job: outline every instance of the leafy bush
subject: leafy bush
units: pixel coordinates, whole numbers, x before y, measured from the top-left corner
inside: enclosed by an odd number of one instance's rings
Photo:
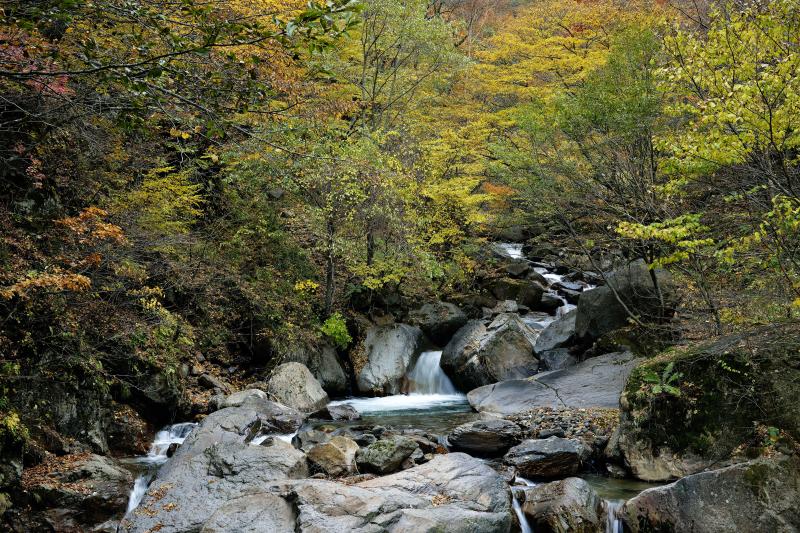
[[[323,324],[320,329],[338,348],[345,348],[353,341],[348,331],[346,323],[342,315],[338,312],[331,315]]]

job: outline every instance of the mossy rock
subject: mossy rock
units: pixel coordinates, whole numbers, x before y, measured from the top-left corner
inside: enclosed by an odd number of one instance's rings
[[[800,394],[800,322],[788,322],[720,338],[714,341],[696,346],[670,349],[639,366],[632,372],[623,395],[627,432],[637,440],[649,442],[653,447],[664,446],[676,452],[690,452],[711,458],[727,456],[738,446],[754,444],[754,430],[759,424],[779,428],[795,439],[800,439],[800,406],[796,400]],[[654,393],[653,376],[661,378],[670,363],[672,372],[681,376],[672,383],[680,390],[679,395],[667,392]]]

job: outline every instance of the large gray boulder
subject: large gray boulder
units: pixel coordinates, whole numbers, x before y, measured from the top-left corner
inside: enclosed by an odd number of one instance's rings
[[[320,384],[306,366],[300,363],[291,362],[281,364],[274,369],[267,384],[267,392],[280,403],[307,413],[314,412],[324,408],[329,401],[329,397]]]
[[[211,443],[207,439],[191,440],[191,434],[172,459],[165,464],[149,487],[139,507],[129,514],[121,525],[121,531],[139,532],[154,531],[199,531],[206,522],[220,523],[219,516],[213,520],[213,515],[229,502],[253,492],[257,488],[278,480],[306,478],[309,474],[305,455],[281,439],[271,439],[268,446],[257,446],[232,439],[234,432],[216,433],[220,436],[229,435],[224,441]]]
[[[553,533],[601,533],[606,531],[604,522],[602,501],[588,483],[582,479],[573,477],[558,481],[534,486],[517,492],[518,499],[522,500],[521,507],[534,531]]]
[[[397,471],[401,466],[404,460],[412,455],[418,448],[417,442],[409,438],[401,436],[395,436],[391,438],[382,439],[358,451],[356,458],[357,465],[362,472],[371,472],[383,475]]]
[[[466,423],[455,428],[448,436],[448,443],[452,448],[479,455],[500,455],[520,441],[522,437],[522,430],[517,424],[502,419],[484,420]]]
[[[228,533],[234,531],[238,533],[259,533],[263,532],[278,533],[295,533],[296,514],[291,504],[283,498],[277,495],[268,493],[258,493],[233,499],[219,507],[202,526],[200,533]]]
[[[538,333],[522,321],[518,314],[500,314],[490,322],[478,320],[471,321],[458,332],[442,351],[441,366],[459,389],[466,390],[504,380],[524,378],[537,373],[539,363],[532,350]]]
[[[183,499],[176,502],[171,496],[181,488],[158,484],[156,495],[162,500],[146,500],[142,512],[123,522],[122,531],[144,531],[150,527],[163,532],[198,531],[209,533],[220,531],[283,531],[376,533],[384,531],[402,532],[450,532],[501,533],[510,531],[511,519],[510,499],[505,481],[487,465],[464,454],[455,453],[437,456],[427,463],[396,474],[350,485],[330,481],[279,479],[270,482],[262,477],[243,484],[238,468],[232,468],[230,475],[210,483],[206,476],[202,481],[207,487],[200,493],[190,490],[195,500]],[[233,491],[228,476],[241,483]],[[215,496],[224,490],[229,496],[225,501]],[[200,484],[192,484],[189,489],[195,489]]]
[[[553,436],[546,439],[527,440],[510,449],[503,459],[506,464],[515,467],[518,473],[527,478],[562,478],[577,474],[591,455],[591,449],[580,440],[560,438]]]
[[[500,533],[509,531],[511,523],[511,506],[507,486],[501,476],[481,461],[461,453],[434,456],[430,462],[393,475],[378,478],[349,487],[351,491],[347,492],[337,487],[339,494],[346,493],[345,497],[333,497],[318,486],[312,490],[297,490],[299,508],[304,509],[307,505],[314,508],[314,513],[301,513],[297,523],[301,531],[343,531],[370,532],[387,531],[408,533],[425,532],[451,532]]]
[[[363,393],[376,395],[389,394],[397,394],[402,392],[403,379],[408,369],[413,367],[422,337],[422,331],[417,327],[404,324],[371,327],[367,330],[364,342],[364,349],[366,357],[366,363],[357,376],[357,383],[359,390]]]
[[[466,314],[455,304],[439,301],[438,302],[426,303],[420,308],[411,312],[409,318],[410,323],[420,327],[430,340],[440,346],[446,344],[458,330],[466,324],[468,320]]]
[[[472,390],[467,396],[470,403],[476,411],[508,415],[522,412],[539,407],[556,407],[587,408],[596,407],[615,408],[619,407],[619,398],[628,376],[639,361],[630,352],[617,352],[593,358],[571,367],[560,370],[542,373],[529,379],[504,381]]]
[[[534,345],[534,352],[538,355],[560,348],[569,344],[575,334],[575,325],[577,310],[573,309],[546,326],[538,336]]]
[[[627,530],[634,532],[667,531],[679,533],[707,531],[736,533],[743,532],[800,532],[800,460],[797,456],[755,460],[720,469],[687,476],[672,484],[646,490],[627,502],[623,509],[623,518]]]
[[[284,356],[283,362],[295,362],[303,364],[308,368],[326,392],[332,395],[343,394],[347,392],[348,386],[347,376],[337,355],[335,348],[326,344],[321,345],[302,347],[291,351]]]
[[[652,274],[645,261],[639,260],[617,270],[606,276],[607,284],[582,293],[578,302],[575,326],[577,337],[594,339],[630,323],[630,313],[634,314],[641,322],[659,322],[670,318],[674,312],[678,298],[675,282],[669,272],[662,269],[655,269]],[[653,281],[653,276],[657,281],[657,288]]]

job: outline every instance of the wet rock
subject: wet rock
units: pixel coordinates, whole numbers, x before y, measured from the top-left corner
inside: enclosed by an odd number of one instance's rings
[[[330,476],[337,477],[352,474],[357,472],[355,456],[359,449],[358,444],[351,439],[341,436],[334,436],[326,443],[315,446],[308,452],[307,457],[312,472],[318,470],[323,472]]]
[[[448,436],[448,444],[455,449],[482,455],[498,455],[502,454],[511,447],[520,442],[522,435],[521,428],[516,424],[506,420],[499,419],[495,420],[482,420],[463,424],[454,429]]]
[[[212,444],[232,442],[238,443],[248,441],[259,435],[268,434],[282,434],[295,432],[303,422],[303,415],[296,410],[272,401],[261,400],[251,402],[238,407],[231,407],[219,410],[206,417],[200,425],[191,432],[177,452],[176,457],[185,454],[200,453]]]
[[[569,350],[565,348],[560,348],[543,352],[539,355],[540,363],[540,371],[553,370],[558,370],[577,365],[579,361],[578,358],[571,354]]]
[[[493,296],[500,300],[513,300],[530,308],[537,308],[541,301],[544,293],[544,287],[535,281],[514,279],[510,278],[500,278],[492,282],[489,288]]]
[[[562,307],[564,305],[564,301],[557,295],[549,292],[546,292],[542,295],[540,303],[535,307],[539,310],[547,312],[551,314],[555,314],[558,308]]]
[[[596,339],[607,333],[629,324],[629,315],[626,307],[635,314],[644,322],[662,321],[671,317],[677,304],[677,294],[674,280],[668,272],[662,269],[656,269],[654,274],[658,282],[658,289],[654,286],[650,270],[644,261],[639,260],[615,271],[607,276],[607,285],[583,292],[579,300],[576,321],[576,335],[580,338],[591,338]]]
[[[582,408],[599,407],[619,407],[619,398],[628,375],[639,361],[629,352],[617,352],[593,358],[572,367],[540,374],[529,379],[504,381],[472,390],[466,395],[473,408],[480,412],[489,412],[504,415],[518,413],[539,407],[550,407],[554,406]]]
[[[537,332],[527,325],[515,314],[500,314],[491,323],[477,320],[471,321],[458,332],[442,351],[441,366],[458,388],[466,390],[503,380],[526,377],[535,374],[538,368],[538,359],[534,356],[533,347],[536,340]]]
[[[568,478],[563,480],[527,488],[518,492],[519,498],[524,500],[522,508],[534,531],[558,533],[600,533],[605,531],[602,502],[592,488],[581,478]]]
[[[371,472],[383,475],[397,471],[401,466],[404,460],[412,455],[418,448],[417,443],[408,438],[400,436],[396,436],[388,439],[381,439],[374,443],[360,450],[356,456],[357,465],[360,470],[366,472]]]
[[[800,499],[800,458],[783,456],[771,459],[760,459],[715,470],[687,476],[672,484],[646,490],[627,502],[623,509],[623,519],[627,530],[636,533],[650,531],[707,531],[735,533],[749,531],[800,531],[800,508],[797,504]]]
[[[409,320],[412,325],[419,326],[426,335],[437,345],[443,345],[447,343],[457,331],[467,323],[467,316],[460,308],[451,303],[438,301],[433,303],[427,303],[420,308],[409,313]]]
[[[269,394],[281,403],[304,412],[313,412],[323,408],[327,405],[329,399],[327,394],[305,365],[299,363],[291,362],[282,364],[274,369],[267,385]]]
[[[328,405],[326,409],[329,415],[332,420],[357,420],[361,418],[360,414],[353,406],[346,404],[340,404],[336,405]]]
[[[231,500],[218,508],[203,525],[200,533],[252,532],[289,533],[295,533],[296,514],[291,504],[276,494],[260,493],[241,497]]]
[[[577,310],[572,310],[555,320],[542,330],[534,345],[534,351],[537,355],[542,353],[560,348],[568,345],[575,333],[575,322],[577,314]]]
[[[552,436],[546,439],[527,440],[510,449],[504,457],[504,462],[509,465],[514,466],[521,475],[527,478],[561,478],[577,474],[588,459],[591,453],[591,449],[581,441]]]
[[[126,509],[129,492],[134,480],[132,474],[114,459],[92,454],[79,454],[50,459],[39,465],[23,471],[22,484],[26,495],[37,509],[41,509],[43,517],[55,531],[83,530],[102,523],[112,518],[121,516]]]
[[[413,365],[423,333],[419,328],[404,324],[396,324],[389,326],[383,326],[368,328],[364,342],[364,348],[367,359],[366,363],[357,376],[357,384],[360,391],[369,394],[397,394],[401,392],[403,379],[407,372]]]

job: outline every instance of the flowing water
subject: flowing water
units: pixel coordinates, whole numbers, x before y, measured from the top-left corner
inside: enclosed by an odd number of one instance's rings
[[[146,456],[139,457],[134,460],[144,471],[136,479],[129,498],[126,514],[134,510],[140,503],[150,483],[156,475],[158,468],[167,461],[169,448],[174,444],[180,445],[198,424],[192,423],[180,423],[166,427],[157,433]]]
[[[407,375],[410,385],[410,394],[370,398],[353,398],[332,402],[331,405],[344,404],[351,405],[362,415],[362,419],[354,423],[361,424],[387,425],[399,428],[404,427],[411,427],[437,433],[445,433],[461,424],[475,419],[478,415],[473,412],[464,394],[459,392],[448,377],[440,367],[441,351],[426,351],[420,355],[414,367]]]
[[[512,507],[517,517],[521,533],[532,533],[532,528],[523,510],[518,498],[518,493],[524,490],[524,487],[532,487],[536,485],[536,483],[527,479],[517,476],[514,479],[514,486],[511,487],[512,493]]]
[[[506,256],[512,259],[523,259],[523,253],[522,251],[523,245],[519,243],[495,243],[494,246],[497,251]]]

